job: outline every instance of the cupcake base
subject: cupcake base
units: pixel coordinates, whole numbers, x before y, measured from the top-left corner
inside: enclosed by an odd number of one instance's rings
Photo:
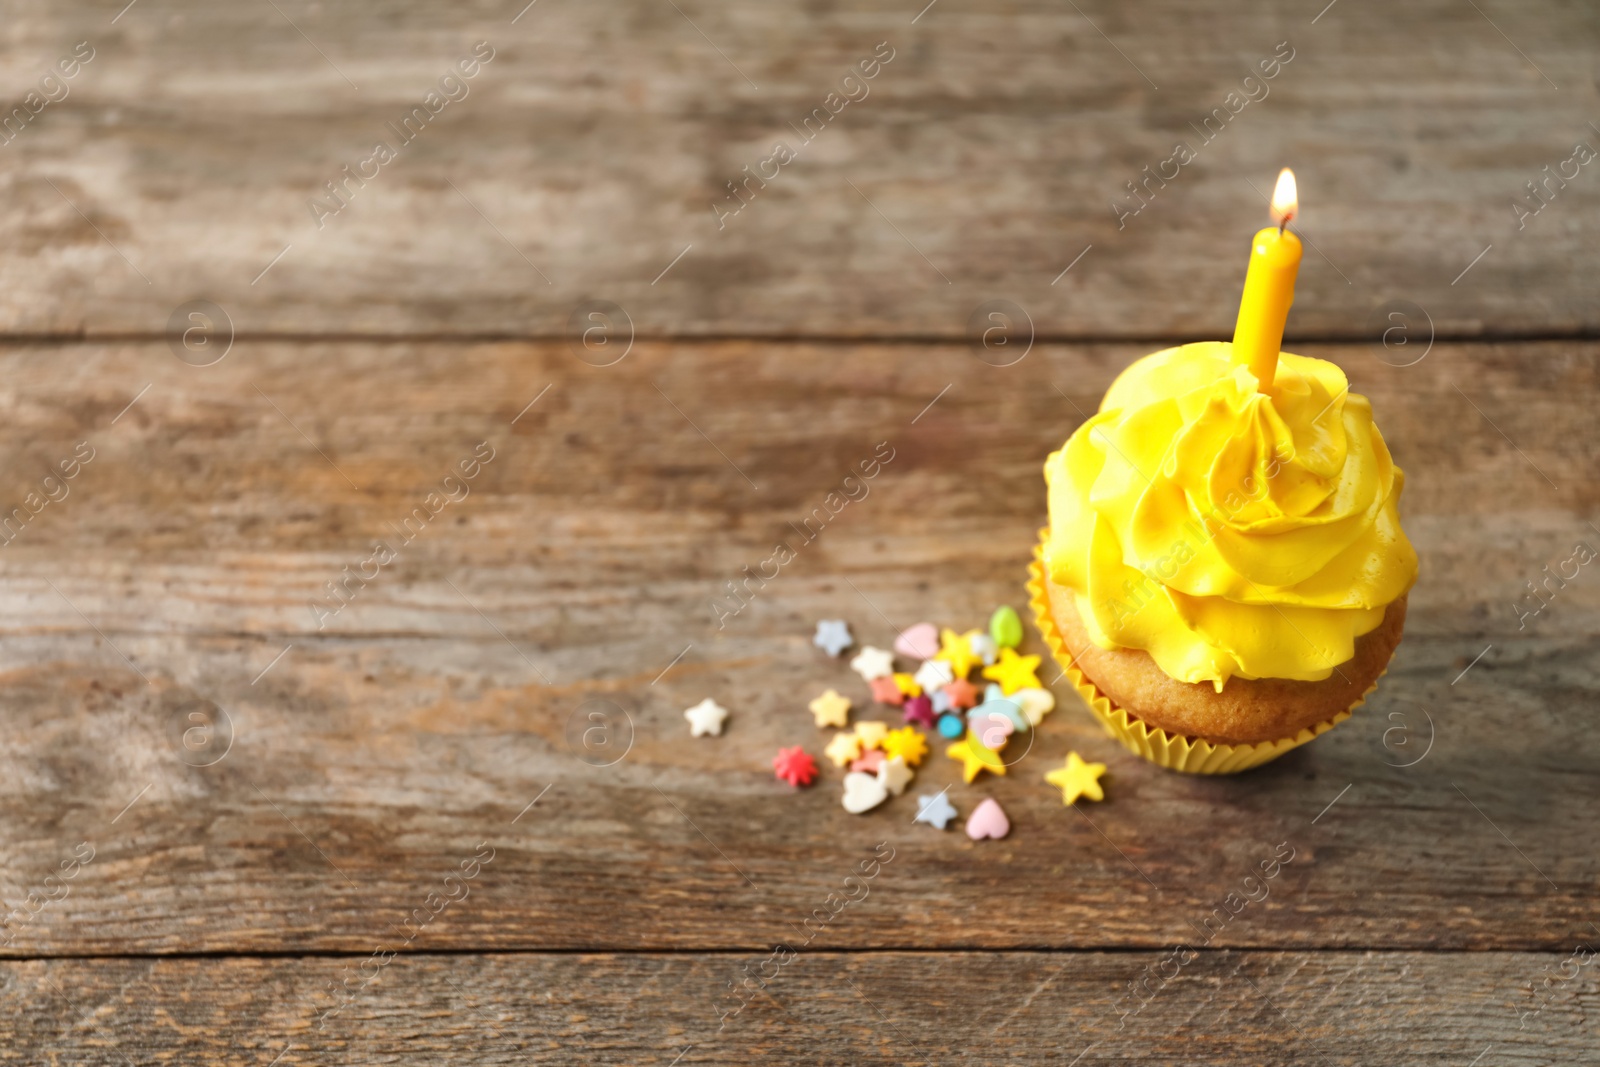
[[[1131,751],[1160,766],[1187,773],[1208,774],[1237,773],[1261,765],[1318,736],[1349,717],[1377,687],[1377,680],[1385,672],[1387,659],[1360,696],[1327,717],[1277,739],[1248,743],[1228,743],[1186,736],[1147,723],[1112,702],[1079,667],[1056,622],[1051,606],[1042,557],[1044,535],[1041,531],[1041,544],[1036,546],[1027,587],[1035,619],[1047,646],[1077,693],[1110,734]]]

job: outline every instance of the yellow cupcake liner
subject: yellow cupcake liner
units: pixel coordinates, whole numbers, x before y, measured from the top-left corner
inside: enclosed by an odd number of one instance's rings
[[[1177,735],[1141,721],[1110,701],[1087,676],[1078,670],[1050,611],[1042,552],[1049,530],[1041,530],[1030,567],[1027,588],[1034,618],[1048,648],[1079,696],[1111,736],[1132,752],[1164,768],[1191,774],[1234,774],[1260,766],[1317,737],[1349,718],[1377,687],[1377,680],[1347,709],[1325,721],[1299,731],[1294,736],[1273,741],[1235,745]]]

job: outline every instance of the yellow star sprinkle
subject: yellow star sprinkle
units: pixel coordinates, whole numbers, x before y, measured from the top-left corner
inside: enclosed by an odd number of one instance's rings
[[[1106,765],[1102,763],[1085,763],[1076,752],[1070,752],[1064,766],[1048,773],[1045,777],[1048,782],[1062,789],[1064,804],[1071,805],[1081,797],[1094,801],[1103,800],[1103,790],[1098,780],[1106,771]]]
[[[844,728],[848,722],[848,714],[852,706],[850,699],[842,696],[833,689],[829,689],[819,697],[811,701],[808,706],[815,719],[815,724],[819,727],[832,726]]]
[[[825,749],[825,755],[838,766],[843,767],[858,757],[861,750],[861,739],[853,733],[846,733],[842,732],[837,734]]]
[[[1005,775],[1006,767],[998,752],[989,749],[969,731],[963,740],[947,748],[947,756],[962,762],[964,782],[971,783],[981,771],[986,770],[998,775]]]
[[[949,664],[956,678],[966,678],[972,669],[981,660],[973,653],[966,635],[959,635],[945,627],[940,634],[941,650],[933,657]]]
[[[912,675],[904,673],[896,673],[891,676],[896,685],[905,697],[915,697],[922,695],[922,687],[917,683]]]
[[[886,724],[876,721],[860,721],[856,723],[855,736],[860,740],[863,751],[875,749],[881,745],[888,733],[888,728]]]
[[[997,663],[984,668],[982,675],[985,679],[999,683],[1004,694],[1009,695],[1022,688],[1042,688],[1035,672],[1040,660],[1038,655],[1020,656],[1011,648],[1001,648]]]
[[[910,725],[889,732],[884,738],[881,746],[886,755],[891,759],[897,756],[902,757],[907,765],[913,767],[918,766],[929,750],[922,734]]]

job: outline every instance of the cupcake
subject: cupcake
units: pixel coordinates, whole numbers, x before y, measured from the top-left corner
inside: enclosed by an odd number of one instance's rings
[[[1397,506],[1404,484],[1363,396],[1350,393],[1344,371],[1327,361],[1279,352],[1265,384],[1228,342],[1205,342],[1160,351],[1136,361],[1115,380],[1098,409],[1045,463],[1049,516],[1029,587],[1036,616],[1049,645],[1092,710],[1129,748],[1167,767],[1205,773],[1245,770],[1309,740],[1346,718],[1375,687],[1399,642],[1418,560],[1400,525]]]

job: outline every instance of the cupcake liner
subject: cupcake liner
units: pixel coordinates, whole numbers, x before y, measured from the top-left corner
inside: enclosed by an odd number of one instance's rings
[[[1132,752],[1164,768],[1191,774],[1233,774],[1260,766],[1330,730],[1349,717],[1377,687],[1377,680],[1348,708],[1326,721],[1300,731],[1293,736],[1273,741],[1234,745],[1181,736],[1145,723],[1110,701],[1087,676],[1076,668],[1073,657],[1055,623],[1049,606],[1042,550],[1049,531],[1043,529],[1030,566],[1027,588],[1033,615],[1046,644],[1077,693],[1110,735]]]

